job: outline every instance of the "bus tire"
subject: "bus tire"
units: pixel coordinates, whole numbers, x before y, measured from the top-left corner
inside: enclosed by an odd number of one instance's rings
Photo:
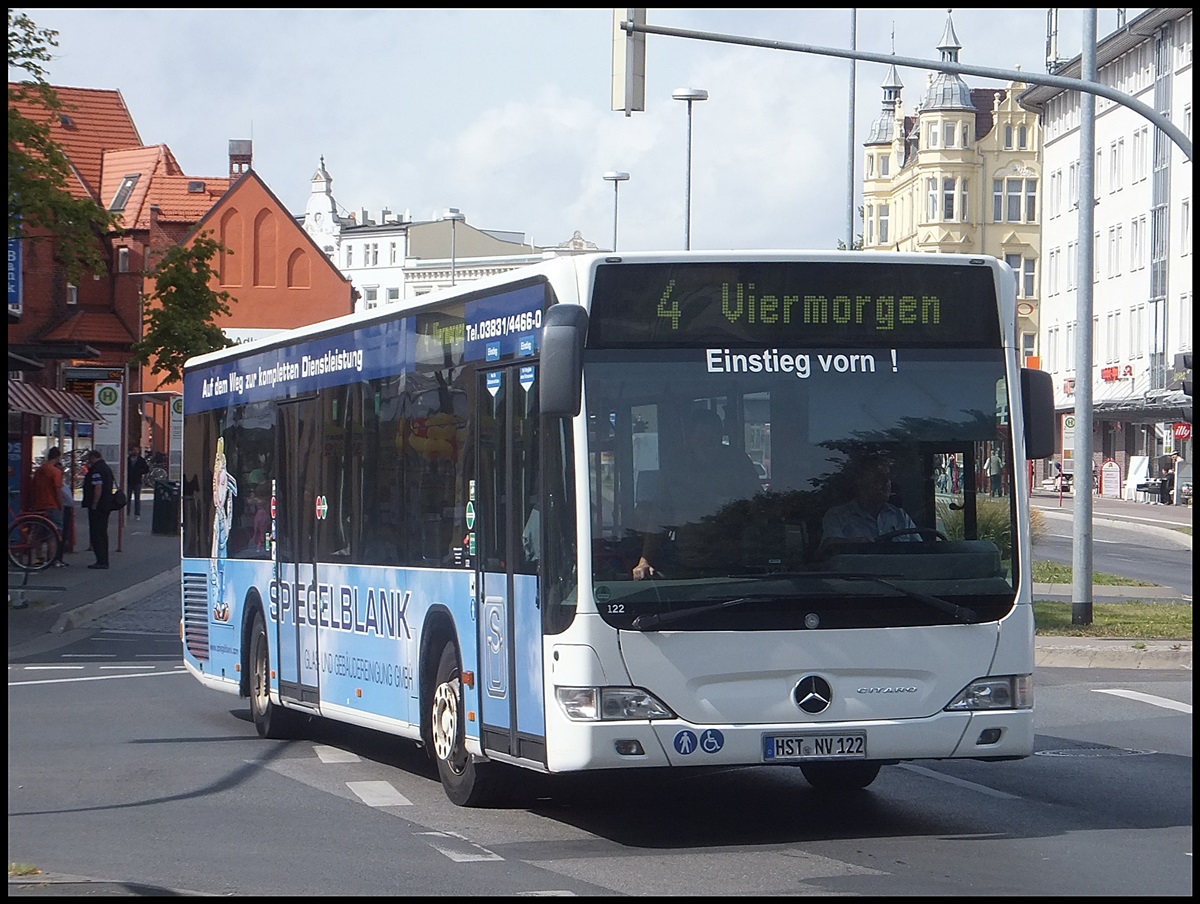
[[[801,765],[800,770],[809,784],[818,791],[838,791],[859,790],[868,787],[878,776],[882,764],[870,762],[814,762]]]
[[[249,663],[250,679],[249,695],[252,718],[259,736],[268,739],[285,739],[293,736],[297,720],[295,714],[272,702],[269,695],[271,670],[269,648],[264,619],[261,610],[255,610],[250,635],[250,659]]]
[[[441,650],[429,705],[430,719],[431,749],[446,796],[456,805],[466,807],[484,807],[498,803],[502,795],[498,764],[477,760],[465,749],[465,709],[457,647],[451,640]]]

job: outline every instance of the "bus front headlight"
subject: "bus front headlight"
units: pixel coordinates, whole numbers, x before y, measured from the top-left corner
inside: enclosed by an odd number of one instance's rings
[[[569,719],[576,721],[625,721],[674,718],[675,714],[659,700],[647,691],[634,687],[557,687],[556,692],[557,701]]]
[[[946,711],[976,711],[1006,709],[1030,709],[1033,705],[1033,687],[1032,674],[983,678],[975,680],[954,697],[950,703],[945,707]]]

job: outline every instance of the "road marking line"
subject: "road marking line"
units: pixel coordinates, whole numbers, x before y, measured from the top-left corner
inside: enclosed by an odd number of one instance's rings
[[[61,678],[55,679],[9,682],[8,687],[36,685],[44,685],[118,679],[156,677],[187,674],[184,670],[174,670],[167,672],[89,676],[74,678]]]
[[[453,861],[461,862],[502,861],[504,858],[478,845],[468,841],[465,837],[453,832],[427,832],[414,834],[435,840],[428,841],[430,845]]]
[[[357,755],[351,752],[345,751],[335,747],[324,745],[314,745],[314,751],[320,760],[324,763],[341,763],[360,762],[361,758]]]
[[[928,777],[1001,799],[1014,800],[1023,800],[1019,795],[1014,795],[985,786],[908,763],[900,763],[900,768]]]
[[[347,787],[366,804],[373,807],[404,806],[411,806],[412,802],[401,794],[388,781],[356,781],[345,783]]]
[[[151,665],[102,665],[98,668],[102,670],[135,670],[144,671],[151,670],[155,667]]]
[[[1092,689],[1093,692],[1102,693],[1125,698],[1189,714],[1193,713],[1191,704],[1187,704],[1161,697],[1130,690],[1120,689]]]
[[[85,666],[79,665],[30,665],[22,667],[26,671],[41,671],[64,670],[83,670]]]

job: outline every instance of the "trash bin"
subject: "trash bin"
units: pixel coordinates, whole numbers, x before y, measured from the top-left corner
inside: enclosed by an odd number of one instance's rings
[[[180,481],[155,481],[154,492],[152,522],[152,534],[178,535],[180,530],[181,502]]]

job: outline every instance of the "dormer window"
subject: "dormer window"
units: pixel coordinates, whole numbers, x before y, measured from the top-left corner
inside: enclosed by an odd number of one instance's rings
[[[124,210],[129,199],[140,177],[140,174],[126,174],[123,179],[120,186],[110,206],[110,211],[118,212]]]

